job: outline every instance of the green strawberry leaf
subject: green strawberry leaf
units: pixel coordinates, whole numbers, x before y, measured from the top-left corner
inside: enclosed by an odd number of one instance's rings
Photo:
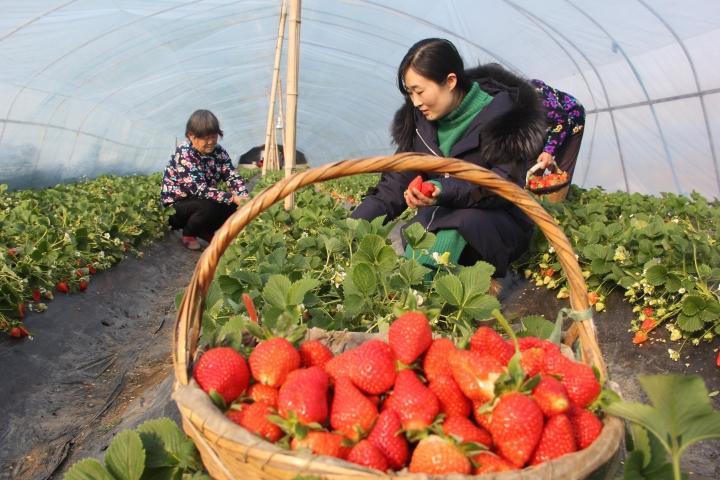
[[[306,294],[311,290],[315,288],[319,285],[319,281],[313,278],[304,278],[292,283],[292,284],[287,295],[287,305],[297,305],[303,302]]]
[[[68,470],[64,476],[64,480],[116,480],[105,468],[98,460],[91,458],[87,458],[76,463]]]
[[[286,295],[291,287],[291,282],[286,276],[275,274],[270,276],[262,292],[262,296],[269,306],[271,306],[284,311],[287,306],[286,299]]]
[[[144,470],[146,455],[140,436],[137,432],[130,430],[126,430],[118,434],[112,441],[108,448],[105,460],[108,470],[116,480],[140,480]]]
[[[461,306],[464,298],[464,291],[462,282],[457,276],[450,274],[436,277],[434,284],[435,289],[442,298],[445,301],[451,305],[456,306]]]
[[[197,451],[191,440],[183,433],[175,422],[168,418],[160,418],[145,422],[137,428],[146,452],[146,468],[171,467],[178,466],[183,469],[188,468],[195,470],[201,469],[202,464]]]
[[[539,315],[522,317],[520,321],[523,329],[518,332],[518,337],[522,337],[533,336],[542,339],[549,339],[553,332],[555,324],[544,317]]]
[[[376,291],[377,283],[375,272],[369,264],[365,263],[358,263],[351,269],[352,282],[365,297],[372,295]]]

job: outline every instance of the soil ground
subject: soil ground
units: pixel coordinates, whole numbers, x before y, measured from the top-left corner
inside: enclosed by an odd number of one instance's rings
[[[96,275],[85,293],[58,297],[50,303],[47,312],[28,316],[27,324],[36,336],[32,341],[13,341],[6,337],[0,338],[0,363],[3,368],[3,387],[0,391],[0,408],[6,420],[0,433],[0,479],[35,479],[58,478],[77,460],[87,457],[100,458],[115,434],[149,419],[164,416],[178,419],[177,409],[170,398],[173,378],[170,350],[175,313],[174,298],[189,281],[199,254],[182,248],[174,233],[145,249],[143,258],[127,258],[111,270]],[[720,390],[720,372],[714,364],[718,342],[684,347],[680,362],[671,361],[667,353],[668,343],[662,338],[652,340],[641,347],[634,346],[627,331],[632,315],[631,309],[618,294],[607,299],[607,312],[595,316],[599,339],[613,380],[618,383],[626,400],[645,401],[637,379],[638,375],[672,372],[701,375],[710,391]],[[566,303],[556,300],[553,292],[537,288],[513,276],[504,280],[503,310],[510,317],[541,313],[551,320]],[[720,479],[720,441],[698,443],[683,456],[684,468],[692,473],[692,479]],[[720,397],[713,398],[715,408],[720,408]]]

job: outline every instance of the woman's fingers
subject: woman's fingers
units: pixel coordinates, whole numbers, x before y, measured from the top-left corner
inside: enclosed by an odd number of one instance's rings
[[[418,190],[414,188],[409,188],[411,189],[406,190],[404,194],[405,200],[409,208],[416,208],[430,206],[436,204],[436,196],[434,192],[432,197],[425,196]]]

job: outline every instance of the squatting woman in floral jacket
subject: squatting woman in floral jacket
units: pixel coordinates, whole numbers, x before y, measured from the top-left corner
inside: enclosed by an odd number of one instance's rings
[[[228,153],[216,142],[223,134],[216,116],[208,110],[198,110],[190,116],[186,126],[186,136],[188,141],[177,147],[165,170],[161,190],[161,200],[163,205],[174,208],[175,212],[169,221],[172,229],[182,229],[182,242],[187,248],[196,250],[201,248],[197,237],[209,241],[215,232],[235,210],[237,206],[248,196],[245,180],[235,171]],[[229,192],[217,188],[221,181],[226,182]]]

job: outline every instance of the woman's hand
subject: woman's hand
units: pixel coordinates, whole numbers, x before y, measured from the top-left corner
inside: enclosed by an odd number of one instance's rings
[[[425,207],[435,205],[441,192],[439,188],[435,188],[430,197],[423,195],[417,188],[409,188],[404,193],[405,201],[409,208],[414,208]]]
[[[536,163],[538,165],[543,169],[545,169],[550,165],[554,163],[554,158],[551,154],[546,152],[542,152],[538,157]]]

